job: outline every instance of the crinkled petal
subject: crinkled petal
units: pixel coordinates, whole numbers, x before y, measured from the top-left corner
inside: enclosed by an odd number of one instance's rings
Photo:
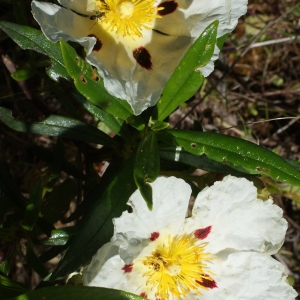
[[[173,36],[182,35],[191,36],[195,38],[199,36],[203,32],[206,27],[216,20],[218,20],[219,24],[217,37],[220,37],[227,33],[231,32],[236,27],[238,20],[238,18],[245,14],[247,9],[247,0],[219,0],[201,1],[177,0],[178,6],[174,12],[166,15],[161,18],[156,20],[155,29]]]
[[[105,287],[110,288],[122,290],[134,293],[136,293],[140,285],[145,283],[144,282],[143,278],[128,276],[127,272],[131,270],[131,266],[126,266],[124,262],[118,254],[118,247],[117,247],[111,243],[108,243],[98,250],[97,254],[93,258],[91,263],[83,270],[82,274],[83,284],[87,286]]]
[[[56,42],[60,39],[77,42],[86,48],[92,50],[97,40],[93,37],[88,37],[88,28],[92,27],[95,21],[91,21],[88,17],[83,17],[76,14],[70,10],[51,3],[40,2],[36,1],[32,1],[31,5],[32,9],[33,15],[36,20],[40,25],[43,32],[48,39],[53,42]]]
[[[146,291],[148,296],[152,295],[154,300],[154,292],[148,289],[147,290],[146,279],[143,275],[143,265],[140,261],[139,263],[126,264],[118,254],[118,248],[112,243],[108,243],[99,249],[89,265],[83,269],[82,275],[83,285],[88,286],[103,287],[117,289],[140,295]]]
[[[218,19],[219,23],[217,37],[221,37],[226,34],[231,32],[236,26],[239,18],[246,13],[247,5],[247,0],[222,0],[200,1],[177,0],[178,8],[172,13],[166,15],[162,18],[156,20],[155,29],[156,29],[172,36],[191,36],[195,40],[205,29],[209,25],[214,21]],[[214,54],[210,61],[206,66],[199,68],[199,69],[206,78],[214,69],[214,61],[216,61],[219,55],[220,50],[216,45]]]
[[[130,263],[143,249],[148,244],[152,234],[161,233],[161,230],[169,232],[176,235],[180,228],[184,222],[191,192],[190,186],[181,179],[173,177],[166,178],[161,177],[151,184],[153,192],[153,208],[150,212],[145,202],[138,189],[130,198],[128,203],[133,209],[133,213],[124,212],[120,218],[114,219],[115,231],[114,237],[112,240],[120,245],[120,254],[122,258],[126,263]]]
[[[58,0],[59,3],[64,7],[72,10],[78,13],[86,15],[92,15],[94,12],[95,14],[96,8],[95,1],[93,0]]]
[[[235,299],[246,300],[256,300],[260,299],[273,300],[291,300],[296,298],[297,294],[287,281],[287,276],[284,267],[277,261],[268,255],[261,253],[242,252],[238,253],[230,254],[225,261],[219,260],[213,260],[211,269],[215,274],[214,278],[217,283],[217,288],[203,291],[203,296],[197,296],[192,294],[186,299],[193,300],[209,300],[213,299],[224,300],[231,300]]]
[[[193,211],[193,216],[186,221],[185,231],[203,227],[212,226],[211,232],[205,241],[210,243],[207,246],[207,251],[211,253],[217,253],[221,251],[250,251],[250,250],[272,254],[276,253],[279,250],[283,243],[287,227],[287,222],[282,217],[282,210],[270,200],[264,201],[257,198],[257,190],[251,182],[244,178],[238,178],[231,176],[227,176],[221,181],[217,182],[212,186],[201,191],[196,199]]]
[[[143,37],[132,39],[129,37],[117,37],[116,34],[109,34],[101,24],[97,24],[88,17],[81,16],[68,9],[48,3],[33,1],[32,6],[33,15],[41,27],[43,32],[51,41],[56,42],[61,38],[65,40],[74,41],[79,43],[87,49],[87,60],[98,69],[100,75],[104,80],[104,84],[109,93],[121,99],[127,100],[136,115],[140,114],[144,110],[148,107],[156,104],[166,83],[186,51],[192,43],[192,38],[185,36],[180,37],[176,36],[167,36],[156,32],[143,29]],[[151,62],[150,68],[148,69],[141,65],[134,57],[133,52],[141,46],[148,52]],[[61,4],[72,9],[77,9],[79,5],[77,1],[73,1],[61,0]],[[101,45],[98,50],[95,45],[97,41]],[[80,13],[89,13],[83,9]]]
[[[91,263],[85,268],[84,269],[83,273],[83,277],[82,277],[84,285],[90,285],[101,286],[99,281],[101,280],[96,276],[100,272],[104,265],[108,260],[113,259],[117,257],[119,257],[118,252],[118,247],[112,243],[110,242],[101,247],[93,257]],[[112,271],[116,271],[113,269],[108,273],[112,273]],[[121,265],[125,263],[123,262],[122,261]]]

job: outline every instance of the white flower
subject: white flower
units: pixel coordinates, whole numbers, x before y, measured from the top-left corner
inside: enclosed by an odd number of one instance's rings
[[[123,290],[140,295],[153,300],[179,299],[220,300],[292,300],[298,295],[287,282],[284,267],[270,256],[278,251],[283,242],[288,223],[282,217],[282,210],[270,200],[264,201],[257,199],[257,189],[246,179],[227,176],[221,181],[200,192],[195,202],[191,218],[185,218],[191,191],[190,186],[182,180],[174,177],[157,179],[152,185],[153,191],[153,210],[149,211],[138,190],[130,198],[128,203],[133,209],[132,213],[124,212],[120,218],[114,219],[115,232],[111,241],[102,247],[94,257],[91,264],[83,270],[83,281],[85,285],[106,287]]]
[[[57,0],[62,6],[43,2],[33,1],[32,6],[33,14],[47,38],[54,42],[61,39],[78,42],[87,49],[87,61],[96,67],[104,80],[104,84],[109,93],[115,96],[128,101],[135,114],[139,114],[148,107],[156,104],[166,83],[181,59],[190,46],[209,24],[216,20],[220,21],[218,32],[218,38],[230,32],[235,28],[238,18],[246,12],[247,0],[103,0]],[[213,62],[217,59],[219,51],[216,45],[212,61],[206,66],[200,69],[204,76],[208,76],[213,70]]]

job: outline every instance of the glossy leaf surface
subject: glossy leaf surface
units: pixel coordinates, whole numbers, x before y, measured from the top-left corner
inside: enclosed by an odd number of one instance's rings
[[[45,245],[59,246],[64,245],[69,241],[71,237],[77,234],[78,230],[79,229],[75,226],[71,226],[73,227],[68,227],[57,229],[51,231],[51,237],[42,243]]]
[[[110,114],[117,118],[121,118],[122,120],[126,120],[135,127],[139,128],[140,125],[143,129],[144,124],[141,118],[134,116],[131,108],[125,100],[121,100],[109,94],[105,88],[103,80],[98,74],[96,69],[95,69],[84,60],[78,56],[75,50],[65,41],[61,40],[60,45],[66,67],[69,74],[72,78],[77,89],[88,101],[97,106],[105,112]]]
[[[11,111],[5,108],[0,108],[0,119],[8,126],[16,131],[37,134],[41,135],[56,136],[87,142],[104,145],[112,147],[116,147],[114,140],[104,133],[96,128],[81,121],[62,116],[52,115],[43,121],[38,123],[32,123],[24,122],[14,119],[11,115]]]
[[[53,80],[58,81],[59,77],[62,77],[68,79],[70,78],[66,69],[64,63],[60,49],[59,44],[50,42],[41,31],[27,26],[1,21],[0,24],[0,28],[8,35],[23,49],[30,49],[46,55],[51,58],[52,63],[51,67],[47,69],[47,73]]]
[[[190,166],[204,170],[210,172],[229,174],[236,176],[243,176],[245,173],[240,172],[229,166],[225,164],[217,162],[209,158],[205,155],[198,156],[184,150],[183,147],[178,146],[174,146],[162,144],[159,148],[160,157],[169,161],[173,161],[185,164],[185,165]]]
[[[268,150],[248,141],[233,137],[215,133],[205,132],[198,132],[179,130],[167,130],[158,132],[157,136],[162,142],[183,147],[185,150],[195,155],[201,155],[205,154],[209,159],[225,164],[242,172],[264,176],[268,176],[276,180],[284,182],[288,182],[298,186],[300,185],[300,173],[282,158],[274,153]]]
[[[181,61],[163,90],[161,98],[157,104],[156,116],[158,120],[163,120],[168,116],[182,103],[192,97],[202,84],[204,80],[204,78],[201,72],[196,70],[197,68],[205,66],[210,60],[213,54],[216,40],[218,25],[219,21],[215,21],[208,26],[205,30],[190,48]]]
[[[124,137],[124,138],[128,138],[130,134],[127,127],[126,128],[126,123],[123,119],[117,118],[112,115],[107,113],[96,106],[87,101],[83,96],[78,93],[74,95],[75,98],[83,107],[100,121],[104,123],[112,130],[118,135]]]

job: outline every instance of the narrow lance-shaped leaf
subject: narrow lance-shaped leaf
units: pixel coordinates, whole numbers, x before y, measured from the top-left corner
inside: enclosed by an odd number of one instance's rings
[[[133,112],[129,105],[125,100],[121,100],[109,94],[104,87],[103,79],[99,76],[97,71],[93,68],[84,60],[79,57],[74,49],[65,41],[61,40],[60,43],[63,56],[66,67],[69,74],[72,78],[77,89],[86,99],[106,112],[118,118],[128,121],[131,125],[141,130],[144,126],[144,121],[139,117],[133,116]]]
[[[192,97],[202,84],[204,80],[204,78],[201,72],[196,70],[197,68],[205,66],[210,60],[213,54],[216,42],[217,32],[219,21],[215,21],[210,24],[190,48],[181,61],[163,90],[161,98],[157,104],[154,118],[162,121],[168,116],[182,103]]]
[[[31,243],[31,241],[29,241],[29,244],[26,250],[26,254],[25,256],[27,261],[35,271],[41,278],[45,278],[48,274],[48,271],[40,260],[35,253],[33,247]]]
[[[87,142],[104,145],[111,147],[118,147],[114,140],[104,133],[96,128],[81,121],[62,116],[52,115],[47,118],[43,121],[38,123],[31,123],[23,122],[15,119],[10,115],[12,114],[10,110],[5,108],[0,108],[0,119],[8,126],[16,131],[37,134],[51,136],[56,136]]]
[[[173,161],[185,164],[185,165],[190,166],[211,172],[230,174],[236,176],[243,176],[245,173],[238,171],[231,167],[223,163],[217,162],[209,158],[205,155],[198,156],[184,150],[183,147],[163,144],[160,144],[159,149],[160,157],[169,161]],[[246,174],[250,174],[247,172]]]
[[[119,171],[108,185],[105,191],[99,191],[101,196],[97,199],[97,194],[94,195],[95,199],[89,199],[95,201],[95,205],[90,210],[88,214],[82,220],[78,233],[73,239],[69,247],[64,256],[51,276],[50,280],[54,280],[65,277],[70,273],[75,271],[81,266],[87,263],[102,245],[108,242],[113,235],[113,226],[112,219],[121,215],[123,211],[127,209],[128,206],[126,204],[130,195],[135,191],[136,187],[133,177],[133,169],[134,155],[122,166],[121,166]]]
[[[157,142],[156,136],[154,131],[149,131],[138,145],[137,152],[134,167],[134,178],[135,182],[139,189],[150,210],[152,209],[152,188],[149,182],[153,182],[157,177],[159,173],[160,167],[160,161]]]
[[[103,288],[95,287],[73,286],[55,286],[53,287],[48,287],[35,290],[19,296],[18,297],[9,299],[10,300],[44,300],[48,299],[55,300],[66,300],[70,299],[75,300],[83,300],[81,299],[90,300],[141,300],[146,298],[119,290]]]
[[[83,107],[100,121],[104,123],[112,130],[118,135],[126,139],[128,139],[130,135],[130,134],[125,121],[119,118],[117,118],[112,115],[107,113],[96,106],[87,101],[84,97],[77,92],[76,95],[74,92],[74,97]]]
[[[58,81],[59,77],[62,77],[68,79],[70,78],[66,69],[64,63],[60,49],[59,44],[50,42],[41,31],[27,26],[1,21],[0,24],[0,28],[11,38],[23,49],[29,49],[34,50],[47,56],[51,58],[52,62],[52,66],[47,69],[47,73],[53,80]]]
[[[196,155],[201,155],[205,154],[208,158],[228,165],[242,172],[247,172],[251,174],[258,174],[262,176],[267,176],[279,181],[286,182],[299,186],[300,184],[300,173],[282,158],[271,151],[245,140],[216,133],[187,131],[181,130],[164,130],[157,133],[159,139],[165,143],[182,146],[187,151]]]
[[[28,290],[25,285],[22,284],[14,281],[12,280],[8,277],[2,274],[0,274],[0,291],[1,299],[9,299],[7,298],[15,297],[27,292]]]

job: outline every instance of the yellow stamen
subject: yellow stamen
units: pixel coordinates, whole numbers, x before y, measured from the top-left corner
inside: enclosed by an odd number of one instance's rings
[[[142,263],[148,270],[142,275],[147,277],[147,285],[150,289],[155,291],[155,296],[162,300],[173,299],[180,299],[180,297],[185,297],[189,292],[193,291],[200,295],[202,295],[198,288],[209,289],[201,285],[202,280],[212,280],[207,269],[205,261],[213,260],[212,259],[209,254],[204,253],[204,251],[206,244],[199,245],[200,241],[191,234],[188,235],[177,236],[173,237],[169,236],[162,242],[157,241],[158,243],[151,255],[144,257]]]
[[[115,32],[120,37],[131,36],[134,38],[135,36],[142,37],[143,29],[151,30],[153,28],[154,20],[160,17],[157,12],[160,8],[155,7],[155,0],[95,0],[96,6],[95,11],[98,13],[104,13],[104,15],[99,22],[107,31]]]

